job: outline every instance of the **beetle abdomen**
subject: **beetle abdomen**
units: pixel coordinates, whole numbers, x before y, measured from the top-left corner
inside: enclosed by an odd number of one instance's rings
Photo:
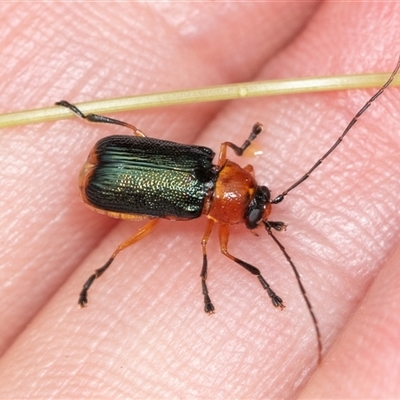
[[[145,215],[164,218],[181,219],[189,219],[199,217],[202,213],[204,201],[208,193],[213,189],[216,176],[215,168],[211,165],[214,153],[211,149],[204,147],[179,144],[172,142],[155,139],[132,136],[110,136],[99,141],[93,149],[81,173],[80,184],[83,199],[94,207],[108,211],[129,214]]]

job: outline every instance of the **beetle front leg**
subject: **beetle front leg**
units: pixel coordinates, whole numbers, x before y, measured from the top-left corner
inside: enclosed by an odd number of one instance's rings
[[[242,156],[244,152],[250,145],[253,140],[261,133],[263,129],[263,125],[257,122],[253,127],[251,132],[249,136],[240,147],[231,142],[225,142],[221,144],[218,162],[218,166],[221,167],[225,164],[227,158],[226,155],[228,146],[234,151],[237,156]],[[253,168],[249,166],[248,167]]]
[[[119,252],[140,240],[149,233],[150,233],[158,221],[158,219],[153,219],[145,225],[137,232],[131,237],[120,244],[111,256],[109,260],[100,268],[95,270],[94,274],[92,274],[83,286],[83,288],[79,296],[78,304],[82,307],[86,306],[88,302],[87,294],[89,290],[95,279],[99,278],[108,268],[114,260]]]
[[[267,292],[271,300],[273,305],[282,309],[285,307],[281,298],[272,290],[270,286],[257,268],[242,260],[237,258],[229,253],[228,249],[229,233],[230,235],[229,225],[221,224],[219,232],[220,246],[221,252],[226,256],[238,264],[257,277],[263,287]]]

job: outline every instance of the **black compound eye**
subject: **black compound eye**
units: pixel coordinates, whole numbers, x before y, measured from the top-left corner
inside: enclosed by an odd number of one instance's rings
[[[270,192],[268,188],[264,186],[261,186],[257,188],[253,198],[251,202],[248,207],[246,217],[246,227],[249,229],[253,229],[257,228],[260,223],[261,223],[264,211],[267,205],[270,201]]]
[[[255,229],[258,225],[262,218],[262,214],[261,210],[257,209],[252,209],[248,216],[248,218],[246,224],[247,228],[250,229]]]

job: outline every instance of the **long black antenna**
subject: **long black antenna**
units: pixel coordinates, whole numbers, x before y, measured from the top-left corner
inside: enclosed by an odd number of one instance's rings
[[[296,267],[293,262],[291,258],[287,252],[285,248],[277,238],[272,232],[270,223],[268,221],[264,222],[267,231],[274,241],[278,246],[284,255],[286,259],[290,265],[294,273],[301,291],[304,300],[305,300],[308,310],[313,322],[315,330],[317,340],[318,348],[318,364],[320,364],[322,359],[322,344],[320,331],[317,318],[313,310],[312,305],[307,295],[306,291]]]
[[[342,141],[345,136],[350,130],[360,117],[369,107],[384,91],[391,83],[399,70],[400,66],[400,56],[397,63],[397,64],[391,75],[387,81],[365,104],[358,112],[345,129],[342,134],[328,151],[313,165],[309,171],[287,189],[280,194],[272,200],[272,204],[277,204],[283,200],[287,194],[307,179],[322,162],[331,154]]]

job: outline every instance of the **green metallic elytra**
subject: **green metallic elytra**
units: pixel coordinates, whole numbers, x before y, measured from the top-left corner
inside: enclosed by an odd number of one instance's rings
[[[143,137],[116,135],[101,139],[95,146],[89,158],[90,162],[96,161],[87,177],[85,184],[85,194],[90,204],[96,208],[108,211],[129,214],[134,214],[176,219],[190,219],[199,217],[202,213],[205,198],[213,189],[217,174],[212,162],[215,154],[210,148],[198,146],[177,144],[173,142]]]

